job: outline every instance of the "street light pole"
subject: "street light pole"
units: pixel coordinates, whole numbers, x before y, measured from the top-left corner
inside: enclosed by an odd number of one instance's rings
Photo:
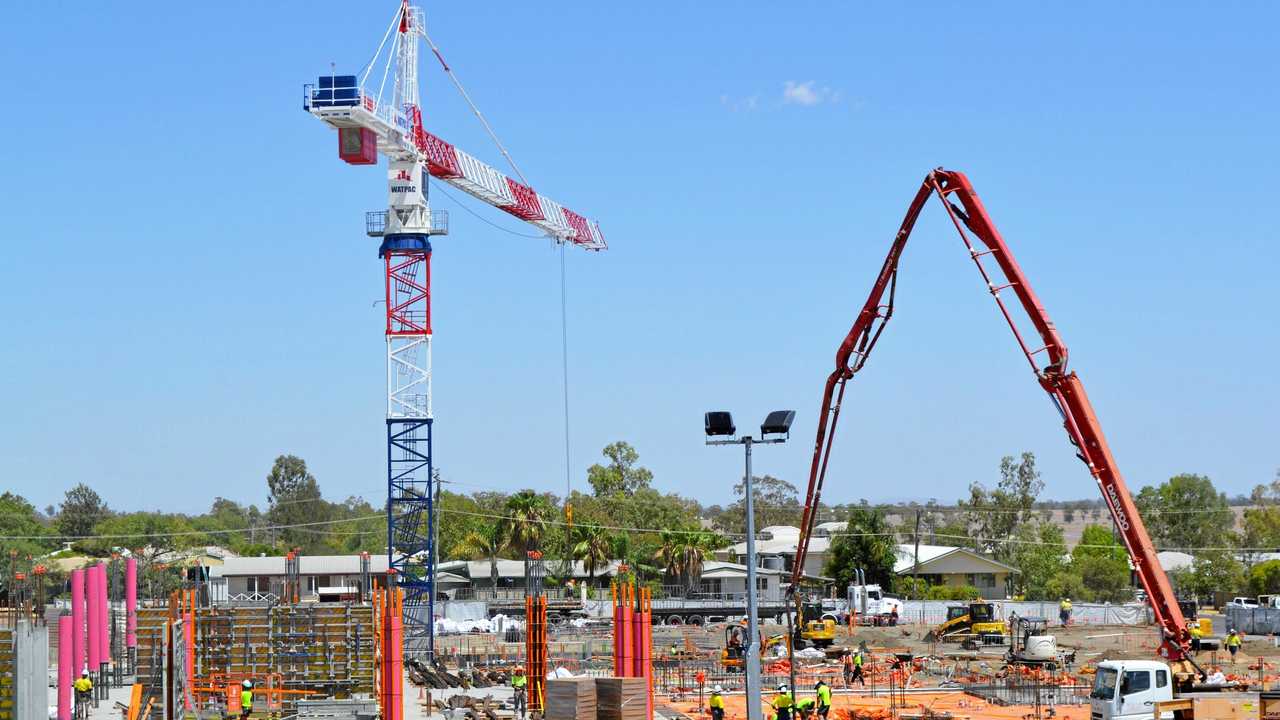
[[[746,595],[748,635],[744,661],[745,679],[745,697],[748,720],[763,720],[760,653],[760,634],[758,614],[757,563],[755,544],[754,494],[751,462],[753,445],[757,443],[773,444],[786,442],[795,415],[794,411],[772,411],[760,426],[761,436],[757,439],[748,434],[738,437],[730,412],[716,411],[706,413],[704,419],[708,445],[742,444],[745,452],[745,476],[744,481],[746,524]]]
[[[760,652],[758,618],[758,606],[756,572],[757,562],[755,547],[755,527],[751,459],[753,438],[749,435],[741,439],[745,449],[745,473],[746,553],[748,642],[745,661],[745,696],[748,720],[763,720],[760,702],[752,698],[762,698]]]

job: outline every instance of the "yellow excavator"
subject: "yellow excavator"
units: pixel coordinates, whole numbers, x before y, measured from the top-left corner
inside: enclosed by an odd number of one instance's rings
[[[983,643],[999,642],[1003,644],[1006,627],[1004,622],[996,618],[994,605],[985,601],[974,601],[966,605],[948,607],[946,620],[928,632],[924,638],[927,642],[964,640],[974,638]]]
[[[724,646],[721,652],[721,665],[726,672],[743,672],[748,637],[747,632],[747,624],[745,620],[738,623],[726,625]],[[769,650],[776,646],[785,642],[786,638],[783,633],[766,638],[760,635],[760,653],[762,657],[766,656]]]
[[[836,634],[836,623],[834,619],[824,616],[821,602],[815,601],[797,602],[800,606],[798,615],[801,619],[796,631],[799,637],[798,646],[803,647],[807,645],[820,648],[830,647],[834,642]]]

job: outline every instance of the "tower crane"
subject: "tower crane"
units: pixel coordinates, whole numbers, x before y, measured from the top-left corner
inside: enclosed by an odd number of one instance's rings
[[[846,385],[864,366],[893,313],[899,260],[921,210],[932,195],[940,200],[1039,383],[1049,395],[1064,424],[1070,442],[1095,479],[1148,598],[1162,635],[1158,651],[1185,679],[1199,671],[1189,653],[1190,637],[1181,609],[1131,495],[1119,471],[1079,376],[1067,368],[1068,349],[964,173],[938,168],[927,175],[911,203],[864,305],[837,351],[835,367],[825,382],[798,544],[790,585],[797,600],[806,555],[815,522]],[[1038,334],[1038,347],[1029,344],[1014,320],[1015,308],[1019,306]],[[1001,295],[1007,291],[1017,299],[1013,310]],[[997,273],[983,260],[993,261]]]
[[[366,234],[380,239],[378,254],[383,263],[385,301],[387,488],[387,549],[390,567],[405,592],[405,643],[410,652],[434,653],[433,613],[435,564],[433,446],[430,283],[431,237],[448,234],[447,213],[429,206],[428,178],[435,178],[542,230],[552,241],[598,252],[608,247],[598,224],[497,170],[424,129],[418,78],[419,51],[423,40],[430,42],[422,9],[401,1],[374,55],[359,75],[326,75],[303,87],[303,109],[337,131],[339,158],[352,165],[373,165],[387,157],[388,209],[366,213]],[[452,78],[452,74],[439,51],[431,44],[432,50]],[[374,72],[382,59],[382,73]]]

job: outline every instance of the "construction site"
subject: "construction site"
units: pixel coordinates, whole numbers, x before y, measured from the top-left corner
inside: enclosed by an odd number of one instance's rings
[[[588,468],[589,497],[571,480],[567,252],[595,262],[610,255],[601,222],[535,190],[429,33],[425,8],[395,0],[349,7],[345,36],[309,36],[311,74],[275,99],[317,153],[328,154],[333,177],[370,165],[387,202],[360,216],[370,277],[352,302],[372,305],[383,347],[363,359],[385,390],[360,421],[378,433],[377,452],[361,458],[385,493],[368,502],[351,492],[342,514],[318,515],[319,489],[303,463],[292,485],[280,479],[295,457],[280,456],[268,477],[271,508],[234,525],[111,525],[109,512],[81,528],[66,509],[29,512],[44,525],[0,524],[11,549],[0,587],[0,720],[983,720],[1280,720],[1280,573],[1258,570],[1280,560],[1263,521],[1280,507],[1279,473],[1271,491],[1261,484],[1237,516],[1223,493],[1207,492],[1235,545],[1175,543],[1169,528],[1206,509],[1168,503],[1127,483],[1081,376],[1068,363],[1068,343],[1104,291],[1055,281],[1049,304],[1033,289],[1048,255],[1040,249],[1026,271],[1014,255],[1037,247],[1027,231],[1057,200],[1019,192],[985,163],[979,178],[952,167],[922,166],[899,191],[907,211],[875,246],[877,263],[844,269],[853,289],[818,313],[848,332],[812,339],[829,363],[808,373],[802,410],[774,410],[759,425],[721,409],[706,410],[694,444],[744,451],[745,473],[732,466],[717,493],[742,499],[714,510],[649,490],[618,443],[605,448],[612,465]],[[1051,427],[1060,450],[1073,456],[1070,480],[1091,493],[1097,522],[1066,538],[1067,509],[1033,504],[1041,482],[1021,506],[1001,505],[1020,472],[1035,478],[1034,458],[1001,466],[1008,484],[937,511],[914,501],[880,508],[849,495],[847,458],[869,452],[851,382],[869,367],[890,375],[898,368],[872,360],[908,286],[903,258],[918,223],[975,282],[1021,371],[1019,392],[1049,404],[1016,421]],[[433,312],[433,253],[452,231],[441,196],[504,233],[547,240],[558,261],[560,332],[546,334],[562,354],[565,484],[512,449],[484,449],[529,487],[493,506],[491,487],[454,495],[437,462],[457,445],[456,430],[436,423]],[[437,135],[419,72],[424,65],[440,71],[433,94],[453,87],[504,172]],[[788,442],[803,446],[800,490],[781,516],[757,489],[752,452]],[[841,91],[789,80],[776,107],[723,95],[721,108],[736,115],[836,105]],[[512,339],[483,363],[455,345],[445,351],[492,383],[528,339]],[[269,373],[284,384],[334,349],[317,341]],[[687,513],[663,526],[641,525],[624,511],[663,500]],[[558,413],[539,408],[519,431],[554,446]],[[440,326],[473,322],[458,308],[483,292],[446,284],[452,294]],[[1091,338],[1089,380],[1108,376],[1108,342]],[[1005,239],[995,220],[1017,201],[1018,238]],[[278,273],[347,289],[304,264]],[[321,233],[305,209],[292,218],[297,233]],[[559,193],[601,179],[558,177]],[[350,199],[336,192],[322,201],[355,215]],[[475,413],[520,413],[486,398]],[[941,347],[932,347],[936,370],[951,372]],[[299,304],[288,315],[319,315],[333,312]],[[969,349],[949,334],[937,344],[960,353]],[[532,119],[519,129],[527,144],[540,128]],[[243,512],[219,494],[214,511]],[[861,493],[892,493],[894,479]],[[975,530],[974,519],[1013,515]],[[292,545],[313,540],[333,555]],[[637,240],[610,232],[619,248]],[[32,505],[6,491],[13,508]],[[1240,570],[1214,574],[1215,561]]]

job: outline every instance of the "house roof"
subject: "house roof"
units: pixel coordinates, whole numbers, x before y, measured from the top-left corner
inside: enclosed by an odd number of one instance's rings
[[[768,526],[759,531],[755,546],[757,555],[795,555],[799,543],[800,529],[793,526]],[[816,533],[809,541],[809,553],[815,555],[827,552],[831,542],[830,537],[823,537]],[[746,553],[746,541],[732,545],[729,549],[734,555],[742,555]],[[841,523],[823,523],[823,525],[838,525]]]
[[[1186,553],[1175,551],[1163,551],[1156,554],[1161,567],[1167,572],[1184,569],[1191,568],[1194,563],[1195,558],[1191,555]]]
[[[241,576],[286,575],[286,558],[282,556],[244,557],[227,558],[222,565],[211,568],[210,573],[215,576]],[[360,555],[322,555],[310,556],[304,555],[300,557],[299,573],[303,575],[356,575],[360,573]],[[370,555],[370,572],[375,573],[386,573],[388,569],[388,559],[386,555]]]
[[[967,548],[920,544],[919,549],[919,568],[922,573],[931,573],[929,566],[944,559],[967,561],[973,565],[973,572],[989,572],[993,570],[1018,573],[1017,569]],[[897,558],[894,569],[895,574],[911,573],[915,565],[915,554],[916,546],[912,544],[898,544],[896,551]]]
[[[745,578],[747,574],[747,565],[720,561],[709,561],[704,561],[701,577],[705,579],[728,578]],[[781,576],[785,574],[782,570],[765,568],[761,567],[756,570],[757,575],[768,575]]]

